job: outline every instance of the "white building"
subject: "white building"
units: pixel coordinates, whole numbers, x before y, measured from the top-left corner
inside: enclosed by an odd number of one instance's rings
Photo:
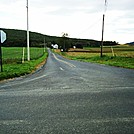
[[[57,44],[53,45],[54,44],[50,45],[55,49],[58,49],[58,45]]]

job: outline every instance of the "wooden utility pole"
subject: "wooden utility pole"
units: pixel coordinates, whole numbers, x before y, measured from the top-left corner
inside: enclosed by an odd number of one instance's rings
[[[104,23],[105,15],[103,13],[103,17],[102,28],[102,34],[101,47],[101,52],[100,57],[103,57],[103,43],[104,31]]]
[[[105,0],[105,7],[103,15],[102,28],[102,34],[101,47],[100,45],[101,49],[100,57],[103,57],[103,45],[104,33],[104,27],[105,17],[105,13],[107,9],[107,4],[108,4],[107,0]]]

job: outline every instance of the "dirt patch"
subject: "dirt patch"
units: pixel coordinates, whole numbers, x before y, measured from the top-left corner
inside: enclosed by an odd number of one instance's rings
[[[44,65],[46,62],[46,60],[45,60],[39,64],[35,67],[37,69]]]

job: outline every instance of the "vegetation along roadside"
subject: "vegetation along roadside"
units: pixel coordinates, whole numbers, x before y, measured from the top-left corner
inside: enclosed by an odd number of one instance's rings
[[[58,44],[59,51],[58,49],[54,51],[58,53],[65,57],[70,59],[82,61],[89,62],[104,64],[121,67],[129,68],[134,69],[134,43],[130,44],[120,45],[117,42],[113,41],[105,41],[103,47],[104,45],[103,52],[103,57],[100,57],[100,46],[101,42],[96,40],[88,39],[80,39],[65,37],[59,37],[40,34],[41,33],[30,32],[30,57],[31,61],[29,63],[27,60],[27,51],[26,49],[27,45],[26,41],[27,41],[26,31],[22,30],[8,29],[1,29],[6,32],[7,36],[7,40],[2,44],[3,70],[3,72],[0,72],[0,81],[6,79],[17,77],[30,73],[34,70],[40,65],[40,63],[44,62],[47,57],[47,52],[44,53],[44,47],[48,47],[52,48],[52,45]],[[21,63],[24,61],[21,59],[24,59],[25,63]],[[65,52],[60,52],[60,50],[64,51]]]
[[[119,67],[127,68],[132,69],[134,69],[134,47],[132,46],[116,46],[112,48],[110,47],[104,47],[103,50],[103,57],[100,57],[100,48],[96,47],[96,48],[91,47],[87,47],[83,49],[71,49],[67,52],[60,52],[60,50],[56,50],[54,51],[61,55],[69,59],[82,61],[87,62],[89,62],[103,64]]]
[[[48,55],[47,50],[45,50],[45,53],[43,48],[30,48],[31,50],[30,49],[31,55],[31,60],[29,61],[26,60],[26,50],[25,48],[24,55],[24,63],[22,63],[22,49],[24,48],[20,47],[5,47],[7,48],[2,48],[3,52],[3,72],[0,72],[0,81],[6,79],[17,77],[31,73],[36,70],[39,65],[41,65],[42,62],[44,64]]]

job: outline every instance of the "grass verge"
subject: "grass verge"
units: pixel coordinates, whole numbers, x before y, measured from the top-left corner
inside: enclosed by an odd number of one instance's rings
[[[77,60],[87,62],[89,62],[103,64],[109,65],[113,66],[126,68],[133,69],[134,69],[134,58],[130,57],[116,56],[112,57],[114,56],[105,55],[102,57],[99,56],[99,54],[91,53],[77,53],[71,52],[73,53],[69,52],[59,52],[57,53],[65,57],[66,58],[73,60]]]
[[[16,63],[12,64],[4,64],[3,67],[3,72],[0,72],[0,81],[6,79],[17,77],[19,77],[23,75],[25,75],[31,73],[36,70],[38,65],[46,60],[46,59],[48,55],[48,53],[43,53],[45,54],[41,57],[40,58],[29,61],[26,61],[22,64],[23,63],[19,64]]]

